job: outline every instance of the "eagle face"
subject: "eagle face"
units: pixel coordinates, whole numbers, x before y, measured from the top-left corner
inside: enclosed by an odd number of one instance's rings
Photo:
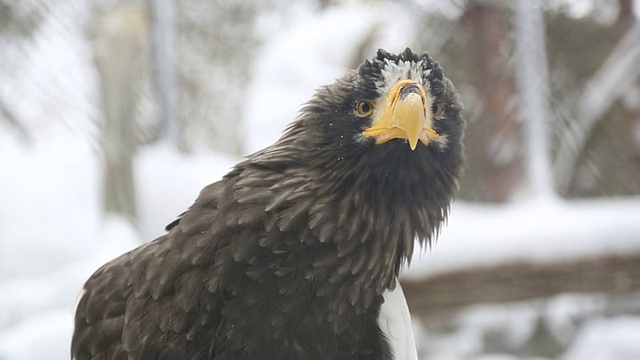
[[[218,181],[204,188],[192,206],[170,225],[164,235],[105,264],[86,281],[76,313],[71,355],[76,359],[105,358],[154,359],[416,359],[408,311],[396,280],[402,263],[411,256],[415,240],[430,242],[446,217],[462,168],[462,108],[452,84],[443,75],[441,67],[426,54],[418,55],[408,49],[396,55],[380,50],[375,57],[330,85],[320,88],[276,143],[248,157]],[[386,310],[396,303],[404,303],[403,311]],[[393,328],[408,330],[404,335]],[[405,345],[413,349],[397,350]]]
[[[428,243],[445,218],[463,168],[462,135],[465,125],[461,114],[462,108],[457,92],[450,81],[444,76],[442,68],[426,52],[419,56],[408,48],[400,54],[392,54],[380,49],[377,55],[333,83],[318,90],[313,98],[301,110],[297,119],[279,141],[264,153],[279,152],[286,148],[297,155],[314,182],[327,184],[327,191],[356,203],[346,211],[351,218],[358,218],[363,213],[370,214],[369,219],[362,219],[363,223],[379,223],[382,232],[385,227],[400,226],[404,233],[393,240],[405,244],[390,255],[403,260],[412,256],[414,238]]]
[[[441,164],[457,178],[463,162],[461,140],[464,124],[461,114],[462,106],[453,85],[443,74],[442,68],[426,52],[418,56],[408,48],[397,56],[380,49],[375,58],[366,61],[358,68],[332,84],[319,89],[312,100],[302,108],[298,120],[290,129],[307,128],[308,132],[294,131],[294,136],[305,138],[310,157],[316,159],[319,167],[332,168],[331,162],[347,160],[352,169],[364,170],[356,164],[364,162],[376,167],[374,156],[383,161],[395,162],[413,156],[419,166],[436,166]]]
[[[358,72],[361,87],[370,90],[366,93],[374,95],[373,99],[356,99],[354,115],[358,117],[366,117],[373,120],[370,126],[363,131],[363,136],[375,138],[375,144],[381,144],[393,139],[406,139],[411,149],[415,150],[419,141],[427,147],[431,141],[437,142],[441,148],[446,146],[446,135],[441,137],[439,133],[433,129],[435,122],[444,118],[444,106],[447,102],[442,93],[444,88],[442,71],[440,67],[431,60],[427,53],[419,57],[408,50],[397,56],[379,50],[378,57],[371,62],[367,62],[361,66]]]

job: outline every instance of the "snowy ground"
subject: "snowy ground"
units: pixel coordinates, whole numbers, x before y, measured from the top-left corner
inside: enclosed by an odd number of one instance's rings
[[[197,154],[186,157],[162,145],[146,149],[139,154],[137,164],[138,189],[141,208],[139,232],[128,223],[118,218],[103,219],[100,212],[99,172],[98,159],[91,148],[79,140],[66,139],[40,143],[33,148],[25,148],[4,137],[0,143],[0,168],[4,170],[0,180],[0,301],[0,359],[68,359],[74,301],[83,281],[104,262],[162,233],[164,226],[190,205],[202,187],[225,173],[233,163],[228,157],[212,154]]]
[[[604,294],[563,294],[549,298],[515,303],[475,305],[456,317],[448,329],[428,329],[418,323],[414,323],[421,358],[432,360],[450,360],[465,359],[484,360],[551,359],[574,360],[628,360],[640,358],[640,315],[638,314],[640,294],[627,295],[613,301]],[[616,306],[623,311],[612,311]]]

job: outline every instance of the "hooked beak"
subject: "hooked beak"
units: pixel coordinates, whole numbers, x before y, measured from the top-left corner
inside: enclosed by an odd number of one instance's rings
[[[432,118],[430,110],[431,106],[428,101],[424,88],[416,82],[411,80],[401,80],[396,83],[382,100],[381,110],[374,119],[373,124],[361,133],[365,136],[374,137],[378,145],[397,138],[408,140],[411,150],[415,150],[419,141],[428,146],[430,139],[437,139],[441,136],[432,128]]]

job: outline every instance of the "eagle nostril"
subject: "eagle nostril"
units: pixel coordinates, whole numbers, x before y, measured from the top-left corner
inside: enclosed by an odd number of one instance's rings
[[[402,87],[400,90],[399,96],[401,100],[404,100],[409,94],[413,93],[420,94],[420,90],[417,84],[413,83],[412,84],[408,84]]]

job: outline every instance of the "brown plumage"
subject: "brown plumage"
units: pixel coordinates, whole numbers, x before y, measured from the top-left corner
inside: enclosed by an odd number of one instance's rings
[[[462,129],[461,106],[452,84],[444,77],[441,68],[426,54],[416,55],[408,49],[396,56],[380,50],[375,58],[328,86],[319,89],[276,143],[241,162],[221,180],[204,188],[193,205],[167,228],[168,233],[105,264],[86,283],[77,309],[71,356],[80,359],[393,359],[391,346],[377,323],[384,292],[394,288],[401,265],[412,254],[414,240],[431,241],[445,218],[462,168]]]

